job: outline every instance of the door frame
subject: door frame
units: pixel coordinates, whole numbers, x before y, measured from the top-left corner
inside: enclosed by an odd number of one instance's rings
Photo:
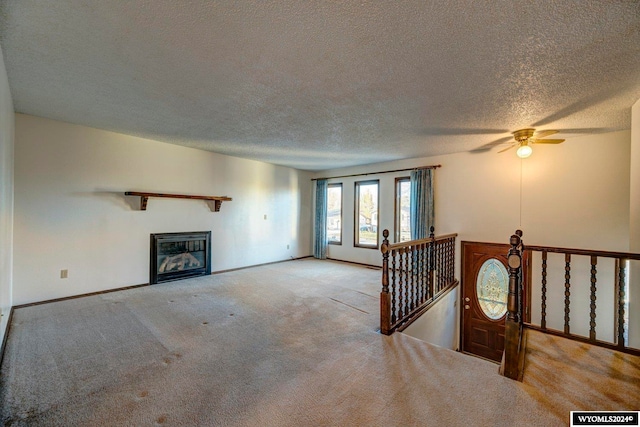
[[[465,295],[464,291],[465,281],[465,269],[466,261],[471,261],[468,259],[468,250],[465,252],[465,248],[471,245],[479,245],[496,247],[500,246],[505,248],[505,256],[507,256],[510,245],[505,243],[470,241],[461,241],[460,276],[461,274],[460,285],[459,302],[460,306],[459,315],[459,322],[460,326],[459,331],[459,346],[460,352],[464,353],[464,329],[465,325],[464,318],[464,299]],[[523,287],[523,299],[524,317],[523,321],[530,324],[531,314],[531,287],[528,280],[531,276],[531,251],[527,251],[525,245],[525,249],[522,253]],[[472,353],[465,353],[488,360],[490,360]]]

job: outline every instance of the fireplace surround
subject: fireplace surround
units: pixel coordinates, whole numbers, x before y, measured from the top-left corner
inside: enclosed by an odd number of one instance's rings
[[[150,234],[150,284],[154,284],[211,274],[211,231],[202,231],[200,232],[160,233]]]

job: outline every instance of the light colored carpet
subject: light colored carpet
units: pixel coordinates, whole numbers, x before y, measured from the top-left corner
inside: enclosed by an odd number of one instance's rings
[[[578,411],[595,410],[605,411],[626,410],[640,410],[640,357],[630,355],[530,330],[527,330],[527,343],[523,383],[537,400],[558,416],[565,414],[568,407]]]
[[[531,384],[515,382],[501,377],[495,364],[425,343],[398,332],[390,337],[378,334],[380,271],[338,262],[306,259],[19,309],[15,311],[0,378],[1,419],[5,425],[80,426],[361,426],[460,426],[567,425],[571,408],[604,409],[573,401],[551,407],[552,396],[564,397],[561,391],[550,389],[548,396]]]

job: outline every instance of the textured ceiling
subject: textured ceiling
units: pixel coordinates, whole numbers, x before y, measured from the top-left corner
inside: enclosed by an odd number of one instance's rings
[[[519,128],[558,129],[566,136],[630,128],[630,106],[640,98],[640,2],[634,1],[309,1],[283,1],[67,0],[3,0],[0,7],[0,39],[16,111],[49,118],[302,169],[314,170],[465,151],[477,152]]]

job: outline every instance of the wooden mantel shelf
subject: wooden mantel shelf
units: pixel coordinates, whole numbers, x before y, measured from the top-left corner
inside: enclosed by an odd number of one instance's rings
[[[174,198],[213,201],[213,212],[219,212],[223,201],[232,201],[232,198],[224,196],[208,196],[192,195],[174,194],[156,193],[142,192],[128,191],[124,195],[131,196],[140,196],[140,210],[146,210],[148,198],[151,197]]]

